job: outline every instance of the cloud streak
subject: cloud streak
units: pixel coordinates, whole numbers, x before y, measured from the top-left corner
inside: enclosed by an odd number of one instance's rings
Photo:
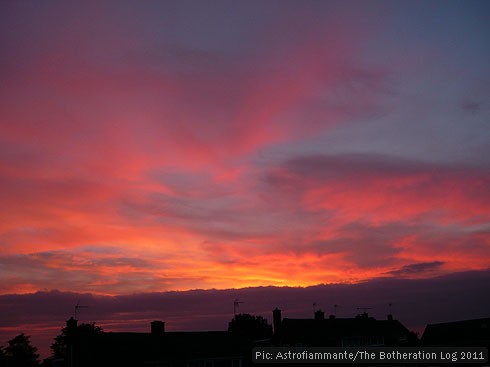
[[[394,4],[379,2],[370,7],[356,1],[356,7],[334,2],[298,6],[295,2],[189,4],[110,2],[83,7],[66,4],[0,4],[0,52],[5,55],[0,64],[0,218],[1,294],[53,289],[111,295],[177,290],[266,286],[307,286],[322,283],[357,283],[382,276],[419,278],[487,268],[490,261],[489,101],[489,47],[488,5],[477,3],[465,5],[452,3],[441,9],[431,4]],[[423,14],[438,15],[437,26]]]
[[[382,278],[358,284],[333,284],[302,288],[292,287],[262,287],[221,290],[197,290],[182,292],[167,292],[145,293],[121,296],[103,296],[86,293],[75,293],[55,291],[18,295],[0,295],[0,313],[5,316],[0,321],[0,343],[4,343],[20,331],[32,336],[33,343],[40,348],[43,356],[49,355],[49,346],[72,313],[77,302],[88,307],[80,310],[79,318],[81,322],[95,322],[107,331],[124,331],[149,332],[150,322],[154,320],[166,321],[166,329],[170,331],[224,330],[233,316],[233,302],[238,296],[243,302],[238,311],[262,316],[272,322],[272,310],[277,307],[282,309],[283,317],[296,318],[313,318],[311,307],[314,303],[328,314],[334,312],[334,304],[341,305],[337,309],[337,317],[354,317],[358,312],[358,307],[371,307],[370,315],[383,320],[389,312],[412,330],[422,332],[426,324],[482,317],[486,317],[490,303],[488,295],[489,270],[478,272],[466,272],[428,279],[406,279]],[[400,269],[405,273],[421,272],[441,265],[434,263],[412,264]]]

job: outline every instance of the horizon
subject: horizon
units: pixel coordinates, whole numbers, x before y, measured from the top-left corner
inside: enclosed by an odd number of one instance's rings
[[[264,317],[271,323],[272,310],[277,307],[282,310],[283,318],[313,318],[313,306],[324,311],[327,315],[336,313],[338,318],[351,318],[360,313],[358,308],[369,307],[369,315],[379,319],[385,319],[389,313],[409,329],[421,335],[428,324],[490,317],[490,298],[487,291],[490,278],[490,269],[485,271],[471,271],[425,279],[405,279],[383,278],[360,284],[335,284],[304,287],[281,287],[267,286],[220,290],[191,290],[180,292],[172,291],[126,295],[109,296],[57,291],[38,291],[33,294],[0,295],[0,314],[6,316],[0,324],[0,345],[4,345],[8,340],[22,332],[30,336],[34,346],[38,347],[43,358],[50,355],[49,346],[69,318],[74,315],[74,306],[78,304],[89,307],[80,310],[78,319],[80,323],[95,323],[108,332],[150,332],[150,321],[159,320],[165,321],[167,331],[197,331],[226,330],[228,323],[234,316],[234,299],[241,299],[237,313],[247,313]]]

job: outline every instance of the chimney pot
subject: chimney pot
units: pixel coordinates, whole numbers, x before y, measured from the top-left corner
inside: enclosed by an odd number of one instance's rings
[[[66,321],[66,325],[68,330],[76,330],[78,325],[78,320],[74,319],[74,317],[71,317],[70,319]]]
[[[158,320],[156,320],[151,322],[151,333],[154,334],[163,334],[165,331],[165,322]]]
[[[325,318],[325,313],[321,310],[317,310],[314,315],[315,320],[324,320]]]
[[[273,326],[274,330],[273,330],[275,335],[278,335],[280,331],[280,327],[282,322],[282,317],[281,310],[277,308],[276,307],[273,311]]]

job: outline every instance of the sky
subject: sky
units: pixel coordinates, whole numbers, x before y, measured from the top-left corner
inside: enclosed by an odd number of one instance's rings
[[[311,317],[313,302],[330,314],[333,303],[341,305],[340,316],[353,317],[358,307],[372,307],[373,316],[385,318],[389,302],[397,319],[419,333],[427,323],[489,316],[490,216],[490,2],[486,1],[217,1],[25,1],[0,1],[0,346],[20,332],[26,332],[46,357],[50,344],[78,302],[90,306],[79,314],[81,322],[96,322],[106,330],[147,331],[151,319],[165,319],[169,330],[223,330],[232,316],[233,299],[242,299],[241,310],[270,318],[273,307],[281,308],[285,317]]]
[[[139,293],[270,286],[304,287],[320,284],[352,284],[380,278],[422,279],[469,271],[484,271],[490,267],[490,3],[486,1],[282,1],[20,1],[3,1],[0,10],[0,295],[53,291],[88,293],[101,296],[119,296]]]

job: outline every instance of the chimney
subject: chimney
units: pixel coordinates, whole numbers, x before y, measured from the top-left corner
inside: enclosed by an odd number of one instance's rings
[[[76,365],[75,362],[77,361],[79,349],[80,340],[80,336],[78,334],[78,320],[73,317],[66,321],[66,340],[67,352],[65,361],[66,365],[72,367]]]
[[[70,319],[66,321],[66,326],[68,331],[73,331],[77,329],[78,320],[74,319],[74,317],[71,317]]]
[[[324,320],[325,318],[325,313],[321,310],[317,310],[316,312],[315,310],[314,319],[317,320]]]
[[[273,311],[273,326],[274,330],[273,330],[275,335],[278,335],[280,331],[282,320],[281,310],[277,308],[276,307]]]
[[[388,314],[387,317],[388,320],[391,321],[393,320],[393,315],[392,314]]]
[[[156,320],[151,322],[151,334],[163,334],[165,331],[165,322],[158,320]]]

